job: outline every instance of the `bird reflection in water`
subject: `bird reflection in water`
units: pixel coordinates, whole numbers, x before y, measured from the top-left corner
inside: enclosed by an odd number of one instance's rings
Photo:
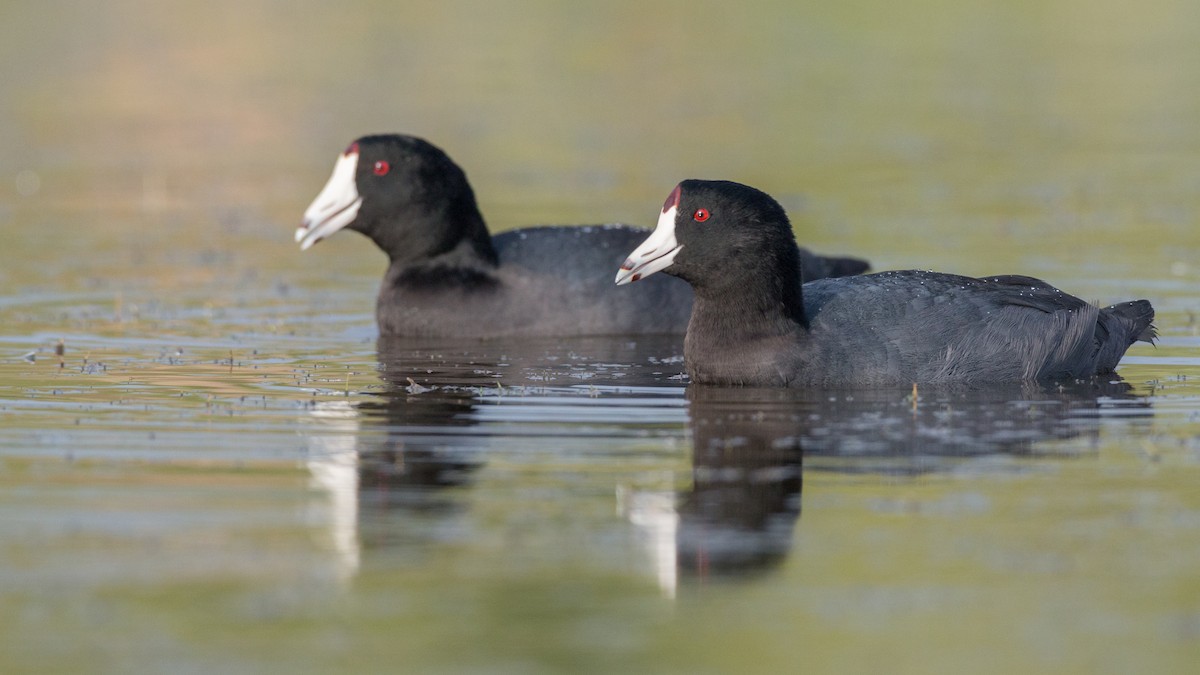
[[[678,509],[680,524],[676,537],[679,570],[701,576],[717,571],[746,573],[769,569],[782,561],[790,549],[795,520],[799,516],[802,481],[801,412],[787,400],[795,395],[785,390],[692,388],[688,391],[693,442],[692,490],[680,495]]]
[[[419,339],[381,338],[377,344],[379,373],[386,388],[353,405],[346,401],[322,402],[312,412],[308,463],[314,487],[327,494],[332,546],[339,556],[339,576],[347,580],[358,572],[362,548],[418,551],[419,543],[443,539],[465,525],[466,501],[456,488],[470,485],[490,450],[512,438],[512,428],[498,434],[481,410],[481,402],[504,400],[505,392],[525,388],[570,397],[571,402],[591,401],[593,381],[624,387],[656,386],[654,399],[663,399],[666,385],[679,391],[678,366],[664,367],[662,361],[680,362],[678,336],[650,336],[637,339],[583,338],[568,340],[526,340],[516,343],[425,341]],[[511,408],[530,412],[551,421],[535,404]],[[397,527],[396,514],[405,514],[405,527]],[[569,430],[574,421],[553,420]],[[618,424],[637,425],[621,417]]]
[[[1043,386],[1029,385],[984,389],[922,388],[915,395],[902,389],[854,390],[795,390],[705,387],[693,384],[687,391],[693,446],[692,486],[674,495],[646,492],[621,495],[626,515],[643,530],[663,593],[673,597],[681,580],[698,582],[754,576],[779,566],[793,550],[793,530],[801,511],[802,471],[871,474],[891,477],[949,471],[993,471],[998,457],[1060,456],[1065,458],[1086,455],[1098,439],[1101,419],[1117,417],[1150,417],[1150,401],[1134,394],[1126,383],[1116,380]],[[1074,439],[1068,446],[1046,442]]]
[[[817,390],[687,387],[687,430],[658,416],[653,425],[668,437],[691,443],[691,484],[665,492],[617,486],[618,509],[640,535],[650,567],[665,595],[675,596],[679,585],[763,575],[780,566],[794,550],[793,534],[801,511],[803,472],[859,473],[890,477],[952,471],[988,472],[1016,457],[1052,455],[1067,457],[1087,455],[1105,418],[1150,416],[1150,403],[1119,381],[1046,386],[1030,385],[981,389],[922,387],[915,395],[907,389]],[[484,391],[533,385],[553,392],[543,403],[525,402],[519,414],[552,421],[565,431],[582,422],[561,419],[563,396],[570,396],[578,415],[597,413],[578,389],[596,384],[600,405],[619,381],[622,403],[605,412],[604,428],[613,433],[640,434],[645,427],[639,406],[679,396],[678,366],[671,367],[674,341],[650,349],[627,342],[590,342],[577,345],[526,344],[524,351],[481,344],[453,352],[386,346],[381,340],[379,358],[386,390],[355,405],[333,403],[317,408],[309,437],[313,482],[330,495],[332,545],[339,554],[342,577],[353,577],[359,566],[360,546],[407,554],[469,525],[462,488],[470,486],[494,444],[512,438],[488,425],[501,408],[480,409]],[[397,512],[406,514],[406,527],[396,527]],[[539,405],[557,405],[556,413],[540,412]]]
[[[465,428],[477,424],[470,416],[475,403],[470,386],[424,387],[409,379],[412,373],[411,353],[391,351],[380,341],[380,374],[387,388],[356,404],[336,401],[321,404],[312,412],[317,424],[308,436],[310,448],[308,464],[314,486],[330,495],[329,516],[332,545],[339,558],[339,578],[348,579],[358,573],[362,547],[374,548],[400,543],[405,531],[392,527],[391,513],[397,510],[433,516],[444,527],[463,507],[461,501],[446,493],[444,489],[469,484],[474,472],[483,465],[483,438],[464,432]],[[455,373],[427,372],[428,379],[459,382]]]

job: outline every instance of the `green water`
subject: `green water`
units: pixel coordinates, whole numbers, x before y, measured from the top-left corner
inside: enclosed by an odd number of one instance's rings
[[[614,2],[585,7],[546,2],[504,3],[9,3],[0,9],[0,671],[11,672],[255,672],[352,670],[367,672],[1190,672],[1200,660],[1200,227],[1200,5],[1183,2],[927,2],[911,4]],[[913,408],[906,392],[710,401],[681,382],[678,344],[579,340],[513,345],[416,344],[378,355],[371,311],[383,259],[365,240],[347,233],[300,254],[290,235],[343,147],[358,134],[412,132],[439,144],[466,169],[493,231],[530,224],[622,221],[651,226],[664,196],[681,177],[732,178],[772,192],[788,209],[805,246],[870,258],[878,269],[918,267],[970,274],[1027,273],[1099,302],[1148,297],[1158,309],[1159,344],[1134,346],[1121,369],[1128,395],[1002,392],[991,398],[924,394]],[[735,564],[720,555],[733,521],[732,549],[754,559]],[[721,483],[729,475],[777,476],[761,484]],[[704,455],[714,437],[728,454]]]

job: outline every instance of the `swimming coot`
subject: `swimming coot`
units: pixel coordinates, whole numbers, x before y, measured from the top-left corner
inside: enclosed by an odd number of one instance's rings
[[[307,210],[295,237],[303,250],[344,228],[364,234],[389,256],[390,264],[378,295],[376,315],[381,334],[391,336],[477,337],[684,333],[690,312],[691,292],[685,283],[662,277],[642,294],[612,287],[608,276],[648,231],[624,225],[537,227],[489,235],[464,172],[441,150],[422,139],[401,135],[378,135],[357,139],[337,160],[331,178]],[[864,260],[824,258],[800,251],[808,278],[858,273],[868,269]]]
[[[616,278],[618,286],[662,271],[689,282],[696,296],[685,340],[685,366],[693,382],[727,385],[778,386],[905,384],[912,382],[988,382],[1078,379],[1112,371],[1128,347],[1137,340],[1152,341],[1154,309],[1146,299],[1098,308],[1037,279],[1016,275],[976,278],[924,271],[900,271],[800,283],[796,242],[786,214],[776,200],[753,188],[732,182],[687,180],[678,185],[666,199],[656,230],[625,261]]]

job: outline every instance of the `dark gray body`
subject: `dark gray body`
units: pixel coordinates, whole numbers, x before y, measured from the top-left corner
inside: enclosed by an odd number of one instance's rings
[[[531,228],[506,232],[491,238],[499,261],[497,265],[393,264],[385,277],[377,302],[377,319],[382,335],[491,338],[498,337],[684,333],[691,310],[691,289],[681,280],[664,277],[637,292],[614,284],[612,278],[628,251],[647,236],[645,230],[619,225]]]
[[[1153,339],[1153,309],[1148,301],[1138,300],[1099,309],[1038,279],[1016,275],[976,278],[924,271],[899,271],[798,283],[801,261],[791,226],[781,206],[762,191],[729,181],[685,180],[669,197],[663,213],[675,212],[674,222],[658,225],[671,235],[663,239],[679,250],[663,272],[689,281],[696,295],[685,341],[685,363],[693,382],[763,386],[853,386],[918,383],[977,383],[1078,379],[1111,372],[1133,341]],[[633,269],[642,262],[646,254],[636,251]]]
[[[533,227],[490,236],[464,171],[440,149],[417,137],[392,134],[359,138],[343,155],[355,158],[354,191],[361,200],[355,219],[344,227],[368,236],[389,258],[390,263],[377,298],[377,321],[382,336],[479,337],[684,334],[691,309],[692,293],[685,282],[657,277],[636,290],[616,286],[613,279],[628,253],[647,237],[650,231],[622,225]],[[865,261],[847,258],[824,258],[805,252],[808,278],[861,273],[869,268]]]
[[[628,253],[647,237],[650,231],[626,225],[614,224],[591,226],[545,226],[508,231],[490,238],[499,262],[494,267],[478,261],[418,261],[392,265],[382,284],[377,305],[377,322],[383,335],[476,337],[671,334],[684,334],[692,311],[692,291],[686,282],[663,275],[648,279],[636,289],[614,285],[613,277]],[[825,258],[803,250],[806,270],[815,277],[841,273],[855,274],[868,269],[865,262],[849,258]]]
[[[1151,340],[1153,308],[1144,299],[1100,309],[1034,278],[1015,276],[973,278],[932,272],[902,271],[814,281],[803,286],[803,306],[807,327],[794,324],[781,330],[764,315],[740,316],[699,301],[685,342],[688,371],[694,382],[780,386],[829,386],[963,382],[998,382],[1075,379],[1112,372],[1128,347],[1136,340]]]

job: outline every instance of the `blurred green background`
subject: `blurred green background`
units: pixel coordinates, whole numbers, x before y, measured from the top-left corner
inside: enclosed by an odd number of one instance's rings
[[[1177,0],[734,2],[336,2],[0,2],[0,497],[0,670],[322,670],[492,672],[619,670],[650,672],[817,669],[889,672],[1185,672],[1199,661],[1197,467],[1196,315],[1200,308],[1200,3]],[[1034,462],[981,479],[809,476],[795,556],[770,583],[706,587],[671,603],[625,558],[628,523],[612,513],[612,484],[686,483],[691,459],[681,445],[646,449],[635,467],[606,455],[491,458],[490,478],[468,492],[475,531],[369,559],[348,591],[329,583],[328,504],[301,463],[316,426],[303,405],[377,387],[371,313],[384,258],[359,236],[341,235],[301,255],[291,234],[343,148],[358,135],[392,131],[423,135],[465,167],[492,230],[542,223],[653,222],[665,194],[683,177],[738,179],[772,193],[789,209],[803,245],[870,258],[878,269],[918,267],[970,274],[1029,273],[1091,300],[1150,298],[1158,309],[1161,345],[1134,347],[1123,373],[1143,394],[1156,391],[1154,428],[1112,425],[1085,462]],[[59,372],[52,348],[65,338],[67,367]]]
[[[625,221],[648,225],[660,198],[682,177],[726,178],[751,183],[777,196],[792,211],[806,243],[855,249],[887,267],[929,267],[976,274],[1016,270],[1072,275],[1089,266],[1112,268],[1114,276],[1136,276],[1165,263],[1184,273],[1197,266],[1196,241],[1200,95],[1200,7],[1188,2],[958,2],[923,0],[902,5],[878,2],[816,3],[618,2],[577,5],[552,2],[326,3],[8,3],[0,11],[0,162],[3,221],[13,246],[135,245],[137,241],[222,244],[221,231],[196,215],[240,215],[281,242],[263,253],[288,258],[286,236],[345,144],[366,132],[398,131],[421,135],[446,149],[469,173],[494,230],[535,223]],[[373,258],[361,241],[334,245],[354,263]],[[36,194],[19,195],[16,177],[24,170],[37,174]],[[9,253],[6,267],[57,257]],[[70,215],[45,228],[27,226],[61,209]]]

